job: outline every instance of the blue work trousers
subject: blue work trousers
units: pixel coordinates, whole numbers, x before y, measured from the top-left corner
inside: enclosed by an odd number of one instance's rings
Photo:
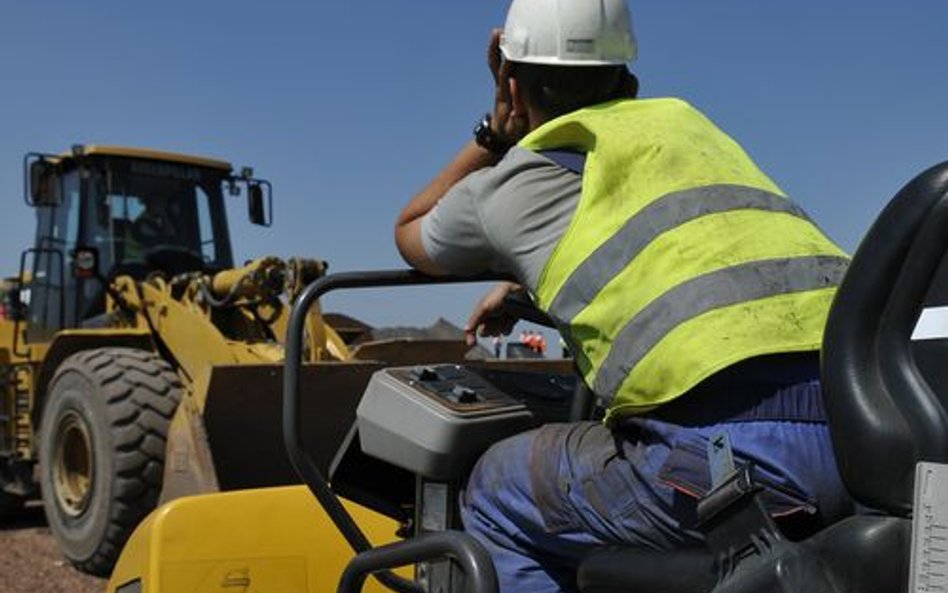
[[[682,405],[670,405],[649,416],[630,418],[611,427],[595,422],[552,424],[503,440],[488,450],[478,462],[461,497],[461,514],[465,529],[488,548],[497,570],[502,593],[532,593],[576,590],[575,575],[579,560],[596,545],[619,544],[661,550],[702,546],[704,538],[695,528],[697,498],[711,487],[706,450],[709,437],[724,430],[729,436],[737,464],[753,462],[755,479],[765,485],[764,502],[773,516],[804,516],[828,523],[852,512],[852,502],[840,481],[821,404],[815,363],[773,367],[773,361],[751,368],[749,379],[736,372],[722,374],[685,397]]]

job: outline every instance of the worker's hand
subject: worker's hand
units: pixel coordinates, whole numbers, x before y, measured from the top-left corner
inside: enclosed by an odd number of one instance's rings
[[[482,298],[476,306],[464,328],[466,343],[471,346],[475,345],[477,336],[497,336],[510,334],[518,319],[504,312],[503,305],[505,297],[509,294],[521,291],[522,287],[517,284],[509,282],[502,282],[497,285]]]
[[[508,144],[513,145],[526,135],[529,130],[529,124],[525,113],[521,113],[514,109],[510,88],[510,77],[511,63],[504,60],[500,48],[500,40],[503,29],[493,29],[491,35],[488,50],[488,65],[495,83],[495,104],[493,112],[491,126],[494,133]]]

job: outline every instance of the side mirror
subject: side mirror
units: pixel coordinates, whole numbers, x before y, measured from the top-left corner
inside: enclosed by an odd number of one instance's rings
[[[28,192],[28,204],[40,207],[54,207],[61,203],[58,169],[54,163],[41,157],[29,163]]]
[[[248,183],[248,210],[250,222],[256,225],[268,227],[272,225],[272,196],[269,185],[267,182]],[[264,191],[264,184],[266,184],[267,192]]]
[[[24,321],[27,317],[27,309],[30,295],[29,288],[21,288],[18,284],[8,288],[3,297],[2,304],[5,311],[6,318],[12,321]]]

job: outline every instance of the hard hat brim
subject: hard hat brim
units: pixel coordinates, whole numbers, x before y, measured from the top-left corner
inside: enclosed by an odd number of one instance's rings
[[[579,67],[588,66],[616,66],[627,65],[634,61],[636,56],[625,59],[575,59],[577,60],[564,59],[557,56],[519,56],[513,57],[502,44],[500,48],[505,60],[514,63],[522,63],[540,65]]]

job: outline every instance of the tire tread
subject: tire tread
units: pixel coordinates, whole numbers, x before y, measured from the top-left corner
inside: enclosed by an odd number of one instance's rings
[[[122,548],[136,526],[157,504],[161,489],[168,430],[183,391],[183,384],[172,366],[153,352],[128,348],[110,347],[79,352],[66,359],[56,373],[77,372],[87,377],[97,388],[107,410],[109,430],[112,435],[113,476],[112,499],[108,505],[108,524],[95,552],[89,558],[68,558],[76,567],[89,574],[105,576],[110,573]]]

